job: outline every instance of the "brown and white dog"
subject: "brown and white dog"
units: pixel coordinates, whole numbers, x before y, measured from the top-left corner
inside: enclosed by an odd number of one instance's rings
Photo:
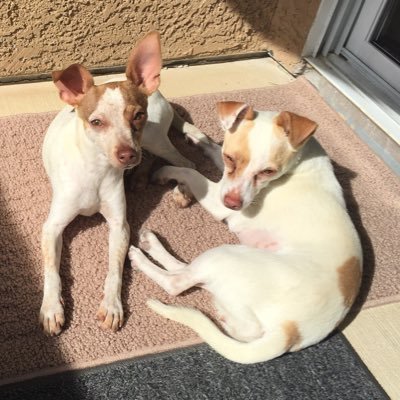
[[[75,64],[62,71],[53,72],[53,79],[62,100],[68,104],[56,117],[48,128],[43,146],[43,162],[52,185],[53,195],[50,211],[42,232],[42,249],[44,261],[44,292],[40,315],[40,320],[45,332],[51,335],[59,334],[65,321],[61,295],[61,282],[59,272],[63,229],[79,214],[88,216],[100,211],[109,224],[109,269],[104,288],[104,296],[97,314],[103,328],[117,330],[123,324],[123,309],[121,303],[122,270],[129,243],[129,228],[126,218],[126,204],[123,177],[124,170],[132,168],[141,162],[141,147],[175,165],[190,167],[195,166],[177,151],[168,138],[168,131],[172,124],[194,142],[208,142],[206,136],[178,116],[164,97],[157,91],[160,81],[160,72],[162,64],[159,33],[151,32],[136,44],[130,54],[126,69],[127,80],[107,83],[96,87],[92,76],[82,65]]]
[[[239,363],[255,363],[275,358],[286,352],[296,351],[321,341],[341,322],[356,298],[361,281],[362,253],[359,238],[347,212],[341,188],[334,175],[330,161],[318,142],[311,136],[318,126],[313,121],[289,112],[256,111],[246,104],[234,102],[218,103],[219,116],[226,132],[222,151],[224,167],[222,180],[217,183],[211,182],[195,170],[167,166],[156,172],[155,179],[161,183],[171,180],[177,181],[186,201],[189,192],[218,220],[224,220],[241,241],[240,245],[225,245],[206,251],[187,265],[173,258],[150,231],[142,231],[140,247],[167,269],[157,268],[139,249],[132,246],[129,252],[131,262],[172,295],[176,295],[197,284],[210,292],[213,296],[225,334],[207,317],[198,310],[167,305],[155,300],[149,300],[148,305],[159,314],[190,327],[224,357]],[[218,154],[214,152],[216,164],[221,165]]]

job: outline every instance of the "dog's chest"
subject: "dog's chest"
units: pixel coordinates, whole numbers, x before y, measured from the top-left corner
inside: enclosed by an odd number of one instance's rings
[[[86,179],[81,180],[79,187],[76,188],[77,198],[78,196],[79,213],[82,215],[89,216],[101,210],[104,206],[104,204],[108,204],[111,200],[111,199],[122,184],[122,177],[105,175],[102,179],[91,177],[89,173]]]
[[[272,251],[276,251],[280,249],[281,244],[277,236],[271,233],[266,230],[258,229],[246,229],[235,233],[242,244],[252,247],[259,248],[267,249]]]
[[[90,190],[82,191],[81,195],[79,199],[79,212],[80,214],[85,216],[89,216],[94,214],[100,210],[101,201],[98,192],[92,189],[88,189]]]

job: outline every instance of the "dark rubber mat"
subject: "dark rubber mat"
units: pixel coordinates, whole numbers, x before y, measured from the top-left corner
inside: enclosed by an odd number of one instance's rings
[[[151,356],[124,361],[89,369],[67,372],[0,387],[0,399],[5,400],[30,399],[73,400],[87,399],[94,400],[107,399],[168,400],[233,399],[292,400],[345,400],[359,400],[389,399],[342,334],[338,333],[318,345],[296,353],[287,354],[279,358],[268,362],[250,365],[241,365],[227,361],[205,345],[201,345]]]

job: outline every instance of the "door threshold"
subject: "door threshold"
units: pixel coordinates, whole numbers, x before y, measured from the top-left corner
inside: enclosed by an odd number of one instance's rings
[[[360,86],[348,77],[353,75],[347,71],[345,75],[338,67],[324,57],[318,58],[307,57],[307,61],[312,67],[305,72],[305,76],[318,90],[327,103],[341,115],[346,122],[355,132],[371,149],[376,154],[393,170],[396,175],[400,176],[400,115],[396,111],[393,99],[387,99],[374,85],[364,82]]]

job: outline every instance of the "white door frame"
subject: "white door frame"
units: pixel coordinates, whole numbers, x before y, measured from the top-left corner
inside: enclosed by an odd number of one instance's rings
[[[373,121],[396,142],[400,145],[400,93],[388,84],[372,70],[364,65],[360,60],[344,47],[346,41],[353,27],[361,8],[364,4],[364,0],[321,0],[320,6],[303,50],[303,57],[316,69],[357,106]]]

